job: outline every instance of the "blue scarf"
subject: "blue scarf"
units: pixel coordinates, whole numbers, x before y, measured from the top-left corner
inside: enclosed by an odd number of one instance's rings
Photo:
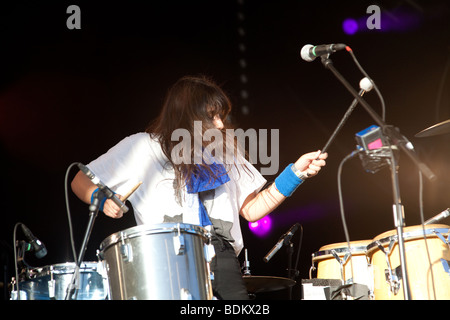
[[[212,177],[211,174],[208,170],[198,165],[197,166],[198,170],[198,174],[195,175],[193,174],[187,186],[187,193],[198,193],[204,191],[212,190],[229,181],[230,179],[226,172],[226,170],[223,165],[214,163],[208,166],[214,174]],[[199,209],[199,218],[201,226],[205,226],[212,225],[205,207],[199,196],[198,195]]]

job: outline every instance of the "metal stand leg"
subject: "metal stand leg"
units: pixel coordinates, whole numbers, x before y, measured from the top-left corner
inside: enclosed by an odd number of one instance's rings
[[[402,275],[403,285],[404,299],[409,300],[411,299],[410,295],[409,282],[407,270],[405,250],[403,234],[404,218],[404,213],[403,206],[401,203],[398,175],[398,166],[395,159],[392,149],[391,150],[391,158],[390,160],[393,191],[394,201],[393,209],[394,219],[394,223],[397,231],[398,239],[398,243],[400,259]]]

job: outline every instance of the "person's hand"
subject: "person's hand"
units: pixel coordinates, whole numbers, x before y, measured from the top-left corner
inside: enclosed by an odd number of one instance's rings
[[[104,204],[103,209],[104,214],[112,218],[117,219],[122,217],[123,215],[123,211],[115,204],[113,200],[109,199],[107,199]],[[121,200],[123,200],[122,196],[116,194],[116,198],[117,197]]]
[[[318,174],[322,167],[326,165],[325,159],[327,159],[329,153],[321,153],[321,150],[316,152],[306,153],[299,158],[294,164],[297,169],[303,174],[309,176],[307,177],[312,177]]]

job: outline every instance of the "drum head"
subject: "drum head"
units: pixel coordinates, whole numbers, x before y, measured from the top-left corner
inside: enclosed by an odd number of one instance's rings
[[[179,228],[181,233],[187,233],[196,234],[206,239],[206,236],[208,233],[206,229],[200,226],[188,224],[174,223],[163,223],[159,224],[143,225],[133,227],[113,234],[108,237],[101,242],[100,247],[100,252],[105,250],[112,245],[124,240],[147,235],[162,233],[177,232]]]

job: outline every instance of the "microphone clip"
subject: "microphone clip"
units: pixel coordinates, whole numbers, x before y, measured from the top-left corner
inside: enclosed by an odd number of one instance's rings
[[[327,69],[329,69],[330,66],[333,65],[333,62],[330,57],[330,54],[326,54],[321,56],[320,55],[321,62],[323,66]]]
[[[108,197],[105,193],[103,189],[104,188],[98,188],[93,192],[91,202],[89,206],[89,211],[91,212],[95,212],[98,210],[103,210],[103,206]]]

